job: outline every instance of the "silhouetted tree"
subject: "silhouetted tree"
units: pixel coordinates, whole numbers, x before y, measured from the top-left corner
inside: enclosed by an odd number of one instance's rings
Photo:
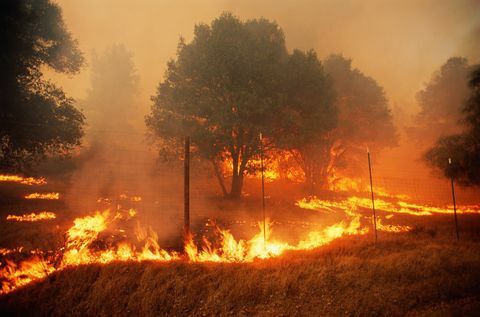
[[[190,136],[200,156],[212,162],[224,194],[234,198],[241,197],[243,181],[249,163],[259,150],[259,132],[269,135],[276,114],[281,104],[282,67],[287,55],[283,33],[277,25],[265,19],[242,21],[230,14],[224,14],[209,25],[200,24],[195,27],[193,40],[187,44],[181,38],[178,48],[176,59],[169,61],[165,79],[160,85],[154,98],[151,113],[146,119],[146,123],[155,135],[166,141],[178,142],[186,135]],[[232,179],[230,190],[226,189],[219,167],[219,162],[231,159]]]
[[[430,147],[440,137],[458,133],[462,130],[458,123],[461,116],[461,110],[468,96],[468,76],[472,69],[468,63],[467,59],[459,57],[452,57],[436,71],[429,82],[425,84],[425,87],[417,93],[416,98],[421,110],[415,117],[414,125],[408,129],[409,135],[411,136],[422,145]]]
[[[337,124],[337,109],[334,104],[335,98],[331,81],[326,74],[315,53],[311,51],[304,53],[296,49],[289,57],[284,73],[284,90],[285,99],[284,104],[280,110],[274,124],[276,128],[273,140],[275,141],[276,146],[287,150],[291,153],[305,175],[305,182],[309,191],[314,191],[318,185],[322,185],[328,173],[331,143],[331,134]]]
[[[460,120],[465,130],[461,133],[440,138],[435,145],[425,154],[425,158],[430,165],[439,170],[447,177],[453,176],[460,184],[468,186],[476,186],[480,185],[480,65],[472,73],[469,83],[470,89],[470,96],[464,106],[463,111],[463,118]],[[450,157],[452,160],[452,165],[447,161]]]
[[[324,142],[324,158],[319,162],[323,165],[320,183],[325,184],[327,178],[336,169],[358,166],[359,162],[364,163],[367,146],[372,150],[377,152],[387,147],[397,146],[397,139],[396,130],[393,124],[391,112],[388,106],[388,102],[383,89],[374,79],[365,75],[357,69],[352,69],[351,60],[345,58],[341,55],[330,55],[324,62],[325,70],[332,80],[336,96],[335,105],[338,112],[338,126],[326,135]]]
[[[65,95],[64,91],[42,78],[42,67],[48,67],[58,72],[73,74],[78,72],[84,61],[75,41],[65,27],[63,22],[60,7],[48,0],[5,0],[0,2],[0,138],[0,170],[22,170],[43,159],[49,154],[58,155],[66,155],[75,147],[79,145],[82,134],[83,114],[74,107],[74,101]]]
[[[91,67],[92,71],[91,80],[91,85],[88,91],[86,99],[80,103],[84,106],[88,124],[92,129],[89,134],[91,140],[95,138],[104,143],[114,141],[123,142],[128,135],[128,130],[132,130],[132,122],[137,111],[135,102],[135,98],[138,92],[138,77],[136,73],[133,61],[133,56],[123,44],[116,44],[109,47],[100,55],[94,53],[92,58]]]

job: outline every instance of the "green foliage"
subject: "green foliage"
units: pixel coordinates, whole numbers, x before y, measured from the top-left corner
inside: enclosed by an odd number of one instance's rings
[[[49,0],[25,0],[21,1],[7,0],[0,3],[0,41],[2,45],[0,52],[0,104],[0,170],[18,170],[27,169],[50,154],[63,156],[68,154],[70,150],[79,145],[82,134],[83,116],[74,106],[74,101],[66,96],[62,90],[42,78],[42,67],[49,67],[56,71],[71,74],[78,72],[84,61],[76,43],[66,29],[62,19],[60,8]]]
[[[438,170],[442,171],[445,177],[454,177],[460,184],[468,186],[476,186],[480,185],[480,67],[478,67],[472,72],[470,82],[470,97],[467,101],[463,109],[463,118],[461,121],[464,126],[464,132],[440,138],[435,145],[425,153],[425,158],[430,165]],[[451,164],[449,164],[449,158],[451,158]]]
[[[201,157],[212,162],[219,176],[219,162],[231,158],[233,170],[230,194],[226,189],[219,177],[224,193],[237,199],[241,194],[244,174],[251,158],[258,154],[259,133],[270,134],[270,128],[282,101],[282,67],[287,56],[283,33],[276,24],[264,19],[241,21],[230,14],[224,14],[212,22],[211,26],[205,25],[196,25],[194,33],[194,39],[188,44],[181,40],[178,46],[177,58],[169,62],[165,79],[159,86],[156,94],[152,99],[154,103],[151,114],[146,118],[147,126],[158,136],[169,142],[177,142],[187,135],[191,136],[193,142]]]

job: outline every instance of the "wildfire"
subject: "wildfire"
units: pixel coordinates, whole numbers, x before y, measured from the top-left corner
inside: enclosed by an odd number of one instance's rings
[[[390,224],[384,224],[379,216],[378,218],[377,216],[377,220],[376,227],[377,225],[377,230],[381,231],[398,233],[403,232],[407,232],[413,229],[412,228],[411,226],[394,225]]]
[[[56,218],[56,214],[52,212],[43,211],[39,213],[38,214],[34,212],[17,216],[19,215],[9,215],[5,218],[8,220],[22,222],[33,222],[43,220],[55,219]]]
[[[26,199],[32,199],[51,200],[56,200],[60,199],[60,194],[57,192],[52,192],[50,193],[33,193],[29,194],[24,197]]]
[[[7,259],[5,268],[0,269],[0,275],[2,278],[2,293],[7,293],[21,286],[26,285],[34,281],[47,277],[51,273],[55,271],[55,268],[45,260],[39,257],[35,256],[30,259],[24,261],[17,264]]]
[[[343,176],[339,177],[335,175],[335,171],[328,177],[328,189],[334,192],[363,193],[370,193],[370,186],[361,178],[352,178]],[[393,194],[389,192],[384,188],[376,186],[375,190],[375,194],[378,196],[390,198],[395,198],[405,200],[409,199],[409,196],[404,194]]]
[[[0,174],[0,182],[12,182],[30,186],[33,185],[42,185],[46,184],[46,180],[43,178],[23,177],[24,176],[14,175],[10,175]]]
[[[172,261],[182,258],[177,252],[164,250],[159,246],[157,236],[151,229],[137,227],[137,243],[129,243],[122,238],[126,237],[124,229],[111,229],[117,226],[119,221],[127,221],[136,216],[136,211],[132,209],[113,212],[109,210],[75,219],[73,225],[66,233],[66,241],[64,247],[58,251],[62,259],[58,261],[48,260],[42,252],[35,252],[31,258],[17,264],[7,259],[1,271],[2,281],[2,292],[7,293],[21,286],[42,278],[53,272],[58,271],[70,266],[95,263],[103,264],[115,261]],[[215,227],[219,239],[214,241],[204,238],[201,247],[194,243],[192,238],[187,241],[185,249],[186,253],[185,258],[192,262],[251,262],[257,259],[264,259],[277,256],[288,250],[308,250],[324,245],[341,236],[355,234],[362,234],[369,231],[365,228],[361,228],[359,215],[353,215],[350,220],[337,223],[318,231],[310,232],[305,239],[294,245],[285,242],[277,241],[272,238],[272,225],[270,221],[266,223],[264,235],[263,226],[259,224],[259,232],[248,240],[236,240],[230,231]],[[7,255],[15,250],[2,249],[2,256]],[[116,232],[120,233],[122,239],[118,240],[119,236]]]
[[[336,201],[322,200],[315,197],[307,198],[303,198],[297,201],[295,204],[301,208],[326,212],[337,210],[357,210],[358,207],[367,208],[371,208],[372,204],[371,199],[354,196],[353,196],[341,201]],[[414,204],[403,201],[388,202],[381,199],[375,199],[375,209],[382,211],[392,213],[408,214],[416,216],[430,216],[434,214],[454,214],[453,206],[449,206],[445,208]],[[480,213],[480,206],[459,206],[457,209],[457,213],[472,213],[476,214]]]

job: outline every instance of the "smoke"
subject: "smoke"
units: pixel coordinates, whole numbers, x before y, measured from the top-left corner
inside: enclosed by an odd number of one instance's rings
[[[428,0],[424,1],[382,0],[360,1],[349,0],[341,1],[332,0],[320,1],[307,0],[294,2],[285,0],[248,1],[146,1],[139,3],[123,0],[106,0],[62,1],[58,4],[62,7],[65,22],[83,52],[100,52],[97,58],[93,53],[88,60],[88,66],[78,75],[72,77],[50,73],[46,76],[64,88],[67,93],[81,102],[87,117],[88,127],[82,169],[73,176],[70,197],[71,206],[81,209],[86,200],[81,198],[81,192],[96,197],[122,191],[151,193],[153,202],[150,213],[178,215],[181,199],[181,167],[160,172],[156,164],[156,154],[147,147],[144,137],[145,133],[143,118],[149,111],[152,96],[166,69],[167,61],[175,55],[179,37],[184,36],[188,42],[192,37],[194,24],[207,23],[227,10],[243,19],[263,17],[276,21],[284,31],[288,48],[315,49],[321,59],[332,53],[341,53],[352,60],[353,66],[374,79],[384,88],[394,115],[395,123],[401,132],[419,110],[414,96],[450,56],[466,56],[472,64],[479,62],[478,50],[480,21],[480,3],[474,0],[444,1]],[[92,100],[93,89],[106,93],[108,87],[100,88],[95,83],[95,70],[104,53],[110,51],[113,43],[124,43],[131,53],[129,60],[135,67],[133,86],[121,83],[110,86],[113,94],[131,94],[118,99],[123,102]],[[381,158],[374,157],[374,168],[382,175],[431,179],[430,171],[418,159],[422,153],[403,134],[399,147],[385,152]],[[125,66],[113,61],[104,67],[111,70]],[[172,200],[161,203],[162,207],[155,203],[159,199]]]
[[[87,120],[86,135],[84,139],[84,146],[78,158],[79,166],[71,177],[71,184],[66,194],[66,199],[69,209],[77,212],[82,215],[102,207],[98,202],[110,201],[110,208],[117,209],[141,208],[142,212],[137,215],[141,223],[146,223],[161,234],[160,238],[170,235],[176,227],[171,224],[176,222],[169,219],[177,209],[174,203],[182,200],[176,194],[179,188],[174,178],[164,170],[160,171],[157,166],[156,155],[145,143],[145,131],[142,113],[139,109],[138,91],[139,77],[132,60],[133,54],[123,45],[112,45],[101,53],[93,52],[91,59],[91,83],[85,99],[79,101],[79,105],[83,108]],[[168,222],[170,226],[163,226],[162,222]],[[162,183],[162,178],[170,180]]]

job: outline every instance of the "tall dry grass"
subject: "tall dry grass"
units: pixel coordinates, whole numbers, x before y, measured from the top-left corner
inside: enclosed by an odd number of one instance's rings
[[[107,265],[80,266],[57,273],[42,281],[0,298],[0,311],[2,315],[35,316],[288,316],[386,316],[427,315],[449,316],[478,315],[480,311],[480,242],[476,239],[457,242],[448,236],[440,236],[419,230],[413,233],[382,236],[382,240],[375,246],[371,241],[371,236],[342,238],[323,248],[308,252],[289,252],[278,258],[246,264],[194,264],[180,261],[171,263],[146,262],[142,263],[115,263]]]

